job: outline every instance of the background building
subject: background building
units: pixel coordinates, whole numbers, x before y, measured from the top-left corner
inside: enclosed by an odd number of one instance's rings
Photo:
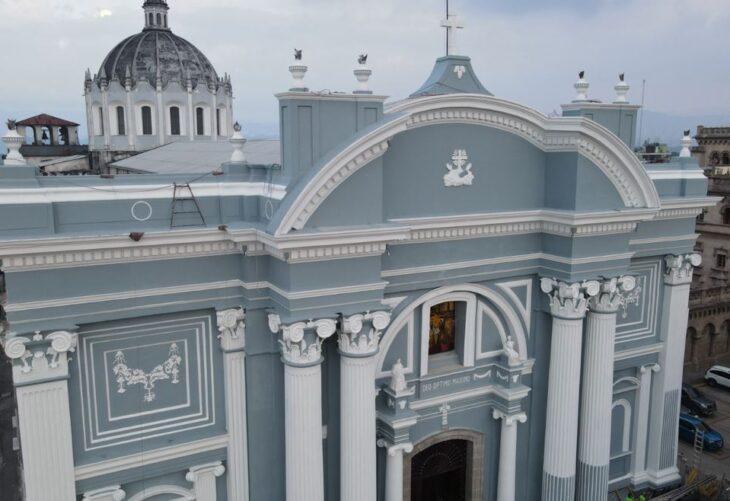
[[[24,143],[20,148],[19,152],[27,161],[40,167],[43,172],[50,174],[77,174],[90,172],[90,165],[88,147],[80,144],[78,130],[79,124],[60,118],[46,114],[41,114],[16,122],[17,133],[24,138]]]
[[[90,148],[96,165],[105,168],[110,162],[175,141],[210,141],[227,140],[232,133],[232,86],[229,76],[220,77],[206,56],[191,43],[173,33],[168,20],[169,8],[165,0],[146,0],[143,6],[145,23],[143,31],[120,42],[105,58],[97,74],[92,77],[91,72],[87,70],[84,87]]]
[[[696,249],[703,257],[703,264],[695,270],[690,300],[690,309],[685,358],[685,370],[689,378],[699,377],[712,364],[730,362],[730,263],[728,259],[730,255],[730,127],[708,127],[698,126],[696,138],[698,146],[692,151],[709,179],[708,194],[722,198],[721,202],[707,209],[698,217],[697,224],[698,239]]]

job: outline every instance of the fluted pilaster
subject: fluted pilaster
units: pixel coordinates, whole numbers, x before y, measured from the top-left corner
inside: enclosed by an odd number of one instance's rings
[[[600,292],[589,301],[590,311],[587,315],[583,367],[582,389],[580,404],[580,426],[576,499],[607,500],[608,492],[611,431],[611,416],[613,396],[613,367],[617,311],[625,300],[624,294],[634,290],[637,282],[632,276],[603,280],[600,284]]]
[[[221,462],[215,462],[197,466],[190,469],[186,475],[186,480],[194,484],[193,489],[196,501],[217,501],[218,498],[217,493],[216,478],[222,476],[226,469]]]
[[[541,290],[549,296],[551,313],[553,317],[546,425],[543,471],[542,499],[546,501],[572,501],[575,493],[575,483],[580,380],[583,321],[588,307],[588,299],[599,293],[599,283],[594,281],[570,284],[551,279],[542,278],[541,283]]]

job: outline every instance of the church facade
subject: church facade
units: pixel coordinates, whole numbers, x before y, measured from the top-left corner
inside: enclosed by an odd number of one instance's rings
[[[606,499],[610,488],[669,486],[677,482],[677,424],[690,283],[699,259],[693,252],[695,217],[715,200],[706,197],[707,182],[687,151],[675,163],[644,167],[632,152],[637,107],[625,102],[627,86],[619,82],[615,104],[587,100],[588,81],[579,79],[576,100],[556,119],[490,94],[480,82],[467,56],[440,57],[426,83],[408,99],[390,104],[368,90],[365,60],[355,71],[361,86],[354,93],[311,93],[304,82],[307,66],[299,59],[291,66],[295,86],[279,95],[282,165],[255,165],[239,154],[208,176],[156,175],[67,179],[38,177],[35,167],[18,162],[0,167],[0,255],[5,286],[3,347],[14,366],[26,500],[172,500],[387,501],[453,499],[479,501]],[[189,185],[195,200],[186,200],[188,227],[170,228],[171,204],[177,185]]]

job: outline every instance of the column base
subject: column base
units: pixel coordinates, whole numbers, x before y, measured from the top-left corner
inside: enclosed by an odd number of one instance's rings
[[[585,500],[593,500],[598,501],[607,499],[609,482],[609,465],[598,466],[586,464],[578,461],[578,477],[577,484],[576,499]]]
[[[677,467],[671,467],[655,472],[651,472],[647,471],[645,474],[646,480],[652,487],[666,487],[676,483],[681,483],[681,477]]]
[[[575,476],[569,477],[560,477],[554,476],[546,472],[543,472],[541,501],[573,501],[575,498]]]

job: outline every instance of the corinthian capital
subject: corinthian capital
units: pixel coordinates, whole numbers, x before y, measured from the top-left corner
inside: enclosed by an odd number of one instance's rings
[[[637,282],[634,276],[623,276],[618,278],[604,279],[599,282],[600,287],[597,295],[591,298],[589,306],[591,310],[600,313],[616,313],[620,307],[626,304],[627,299],[627,295],[636,289]]]
[[[358,314],[348,317],[342,317],[340,324],[341,328],[338,341],[339,350],[341,354],[360,357],[370,356],[376,354],[379,348],[379,341],[383,330],[390,324],[390,312],[368,312],[365,314]],[[370,328],[364,324],[369,322]]]
[[[218,337],[221,339],[221,344],[224,351],[235,351],[242,350],[245,346],[245,311],[241,308],[222,310],[217,312],[217,325],[220,333]]]
[[[279,343],[281,348],[283,362],[297,366],[304,366],[317,364],[322,361],[321,350],[322,342],[333,335],[336,330],[336,321],[331,319],[311,320],[304,322],[298,322],[288,325],[283,325],[278,314],[269,313],[269,327],[272,332],[280,335]]]
[[[579,319],[584,317],[586,313],[588,305],[588,299],[597,295],[600,289],[600,284],[596,281],[586,281],[579,283],[570,284],[554,279],[546,278],[542,278],[540,282],[541,290],[549,296],[551,313],[553,316],[568,319]]]
[[[691,283],[693,274],[693,268],[699,266],[702,261],[701,255],[693,253],[679,256],[673,255],[669,255],[665,256],[665,275],[664,279],[666,284],[671,285],[679,285]]]

